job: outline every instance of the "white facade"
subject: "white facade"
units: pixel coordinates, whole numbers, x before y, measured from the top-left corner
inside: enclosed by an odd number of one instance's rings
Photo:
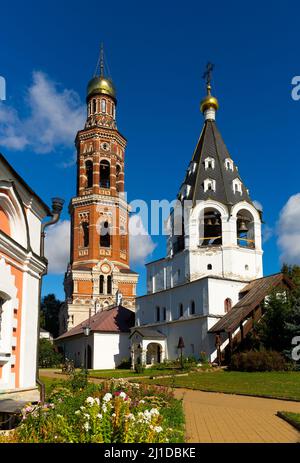
[[[122,360],[130,358],[130,348],[129,333],[104,333],[96,332],[91,334],[87,339],[85,336],[74,336],[61,340],[58,344],[63,351],[66,358],[74,361],[75,367],[85,367],[86,346],[88,346],[88,353],[87,357],[88,363],[88,368],[97,370],[108,369],[114,369],[118,367]]]
[[[39,302],[41,278],[46,269],[47,261],[40,257],[41,233],[41,222],[50,212],[47,207],[30,189],[0,154],[0,212],[1,216],[0,225],[0,348],[0,393],[12,392],[36,388],[36,374]]]

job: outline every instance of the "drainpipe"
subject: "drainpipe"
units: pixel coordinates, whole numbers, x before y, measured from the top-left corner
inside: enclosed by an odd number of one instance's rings
[[[63,208],[64,200],[56,197],[52,199],[52,204],[51,219],[43,224],[42,223],[41,232],[40,257],[44,260],[46,260],[44,255],[45,235],[45,230],[48,226],[53,225],[59,221],[61,213]],[[37,335],[36,358],[36,383],[38,384],[40,391],[40,401],[43,405],[45,402],[45,385],[39,378],[39,367],[38,363],[39,355],[39,349],[40,327],[40,319],[41,303],[42,283],[42,279],[47,273],[47,266],[41,275],[39,282],[39,295],[38,312]]]

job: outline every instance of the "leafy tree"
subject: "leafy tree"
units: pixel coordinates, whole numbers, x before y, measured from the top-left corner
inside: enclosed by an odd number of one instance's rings
[[[44,296],[42,300],[41,307],[42,313],[41,322],[41,327],[50,332],[55,339],[59,333],[59,313],[60,307],[62,303],[54,294],[49,294]]]
[[[58,353],[53,345],[49,340],[45,339],[40,339],[39,342],[39,367],[46,368],[56,367],[59,366],[62,360],[62,356]]]

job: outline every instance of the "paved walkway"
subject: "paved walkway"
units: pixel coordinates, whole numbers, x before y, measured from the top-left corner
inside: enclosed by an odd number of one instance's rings
[[[294,428],[276,415],[277,411],[289,411],[300,412],[300,402],[296,402],[225,394],[205,392],[181,389],[177,389],[175,393],[178,398],[184,398],[184,405],[186,420],[186,437],[188,442],[197,443],[293,443],[300,442],[300,433]]]

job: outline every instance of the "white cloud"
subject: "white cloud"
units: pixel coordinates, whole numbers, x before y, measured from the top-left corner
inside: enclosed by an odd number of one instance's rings
[[[63,274],[67,269],[67,265],[69,261],[70,257],[70,221],[66,220],[62,220],[57,224],[49,227],[46,231],[45,248],[45,255],[48,260],[49,265],[48,268],[48,273],[55,274]]]
[[[278,238],[277,242],[281,252],[280,258],[281,262],[285,262],[289,264],[300,264],[300,193],[297,193],[289,198],[289,199],[281,211],[278,224]]]
[[[263,210],[263,206],[262,205],[259,201],[255,200],[254,199],[253,203],[256,208],[257,209],[261,211]]]
[[[132,215],[129,220],[130,249],[130,259],[132,263],[140,264],[144,264],[148,256],[150,256],[157,245],[153,242],[151,237],[148,233],[144,226],[140,216],[138,215]]]
[[[27,90],[24,102],[28,116],[22,118],[16,110],[5,103],[0,103],[0,145],[13,150],[23,150],[27,147],[37,153],[48,153],[59,147],[72,147],[76,132],[83,127],[85,115],[85,108],[81,103],[78,94],[72,90],[66,89],[61,89],[57,83],[53,81],[45,74],[39,71],[33,73],[33,81],[31,85]]]
[[[263,225],[262,228],[262,239],[263,243],[266,243],[274,234],[274,229],[271,227],[267,225]]]

